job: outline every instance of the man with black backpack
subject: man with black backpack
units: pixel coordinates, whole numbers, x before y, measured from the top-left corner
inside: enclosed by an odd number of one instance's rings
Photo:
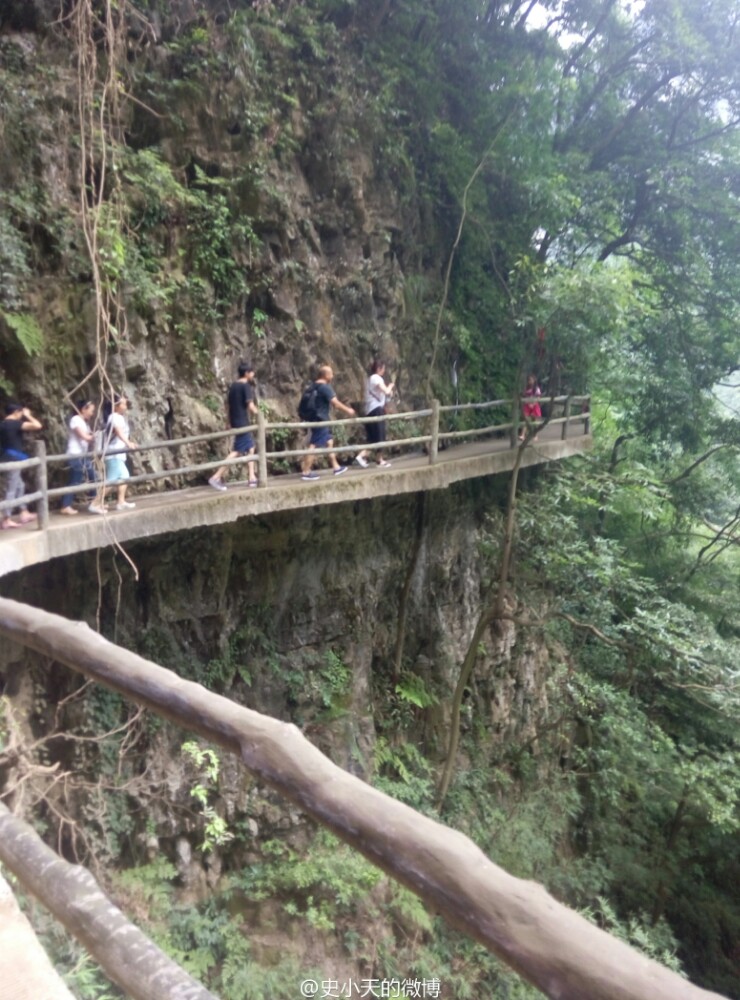
[[[339,401],[331,384],[334,374],[330,365],[321,365],[318,370],[318,377],[304,392],[299,405],[299,417],[308,422],[324,422],[330,420],[330,410],[334,408],[350,416],[356,415],[354,409]],[[333,436],[331,427],[317,427],[310,430],[309,448],[333,448]],[[308,481],[319,479],[318,474],[312,471],[315,455],[307,454],[302,462],[302,479]],[[334,453],[330,452],[328,457],[335,476],[346,472],[347,467],[339,464]]]

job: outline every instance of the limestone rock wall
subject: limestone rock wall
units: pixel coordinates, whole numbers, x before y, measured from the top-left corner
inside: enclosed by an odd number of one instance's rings
[[[3,592],[74,619],[99,622],[107,636],[260,711],[296,722],[336,761],[363,774],[371,774],[376,731],[395,696],[394,656],[404,580],[411,569],[402,670],[419,678],[440,704],[417,714],[413,726],[433,758],[444,754],[449,698],[480,607],[490,570],[479,548],[483,512],[496,512],[499,483],[492,479],[487,488],[463,486],[417,498],[396,498],[245,519],[232,525],[140,542],[126,551],[132,563],[110,551],[58,561],[2,580]],[[471,687],[470,713],[483,713],[497,742],[531,736],[548,709],[546,680],[550,669],[550,653],[537,637],[519,635],[513,625],[505,622],[500,634],[489,632]],[[1,664],[9,694],[17,699],[21,713],[32,716],[45,699],[48,707],[30,728],[37,731],[56,703],[78,683],[61,668],[32,666],[33,656],[18,650],[6,650]],[[171,782],[178,795],[190,779],[185,768],[164,760],[159,783]],[[44,693],[40,699],[27,691],[30,676]],[[232,809],[244,804],[236,790]]]

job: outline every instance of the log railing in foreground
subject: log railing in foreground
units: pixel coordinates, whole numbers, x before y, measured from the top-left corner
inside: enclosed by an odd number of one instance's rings
[[[331,450],[339,454],[355,453],[359,450],[393,450],[400,453],[425,448],[430,464],[436,463],[440,448],[474,438],[483,439],[507,438],[511,448],[516,447],[520,430],[524,424],[521,415],[522,404],[533,400],[518,398],[444,406],[435,400],[429,408],[372,418],[362,417],[318,423],[294,422],[268,422],[260,411],[256,424],[241,429],[252,432],[256,440],[256,454],[252,459],[258,463],[260,487],[265,487],[278,466],[306,455],[310,449],[304,447],[281,450],[268,450],[268,439],[296,437],[310,428],[328,426],[335,428],[335,447]],[[39,441],[35,458],[0,465],[0,472],[15,469],[36,470],[36,489],[12,501],[0,501],[0,513],[25,504],[36,503],[38,526],[43,531],[48,525],[50,502],[66,494],[84,494],[91,490],[89,482],[75,487],[64,486],[49,488],[50,470],[68,465],[69,455],[47,455],[44,443]],[[560,426],[563,441],[576,434],[590,434],[590,396],[538,397],[537,402],[552,409],[547,426]],[[240,457],[227,463],[222,459],[211,459],[196,464],[178,465],[131,476],[127,484],[150,483],[179,476],[196,477],[225,465],[244,465],[249,459]],[[221,431],[150,443],[130,450],[128,454],[154,454],[165,449],[171,452],[181,447],[225,441],[234,436],[235,428]],[[389,425],[389,440],[385,444],[371,445],[359,440],[352,443],[343,443],[348,433],[362,425],[384,421]],[[494,415],[488,423],[461,429],[448,426],[461,421],[474,421],[489,413]],[[104,465],[98,454],[96,462],[99,480],[104,478]],[[315,455],[326,455],[330,449],[312,449]],[[505,422],[496,422],[495,417],[503,412]],[[105,488],[114,487],[117,481],[106,481]]]
[[[41,839],[32,827],[16,817],[0,801],[0,860],[18,879],[26,890],[37,899],[78,939],[112,979],[134,1000],[218,1000],[126,918],[118,907],[101,891],[91,873],[81,866],[68,863],[57,856]],[[11,982],[9,995],[4,992],[5,983],[0,982],[0,1000],[34,996],[33,1000],[51,1000],[52,993],[47,982],[44,993],[16,992]],[[25,974],[23,958],[36,958],[16,952],[12,958],[19,975]],[[46,956],[36,940],[36,945],[45,960]]]
[[[699,988],[600,929],[555,900],[539,884],[515,878],[496,866],[465,836],[395,800],[338,767],[309,742],[296,727],[250,710],[117,646],[82,624],[0,597],[0,633],[95,680],[237,755],[249,770],[419,896],[452,925],[487,947],[552,1000],[720,1000],[719,995]]]

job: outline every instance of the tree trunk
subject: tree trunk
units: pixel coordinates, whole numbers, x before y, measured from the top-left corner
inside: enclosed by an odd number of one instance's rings
[[[510,476],[502,553],[495,596],[488,600],[479,617],[463,661],[454,692],[451,713],[448,749],[442,774],[438,785],[436,806],[441,810],[452,779],[459,744],[460,726],[460,716],[464,694],[477,660],[479,646],[490,624],[504,615],[516,520],[516,502],[519,473],[524,450],[529,440],[525,440],[519,447],[515,464]]]

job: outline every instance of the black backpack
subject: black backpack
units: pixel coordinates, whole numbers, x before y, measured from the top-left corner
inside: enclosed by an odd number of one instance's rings
[[[318,385],[314,382],[304,389],[298,407],[298,415],[301,421],[309,422],[318,420],[317,410],[316,408],[318,392]]]

